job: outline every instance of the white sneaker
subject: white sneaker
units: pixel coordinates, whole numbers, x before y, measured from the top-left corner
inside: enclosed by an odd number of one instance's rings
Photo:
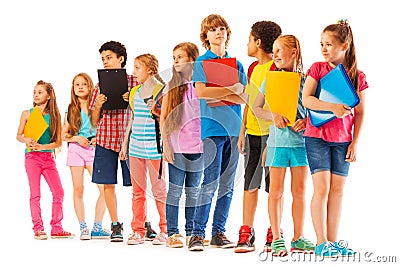
[[[135,232],[131,234],[128,239],[127,244],[130,245],[134,245],[143,244],[145,241],[143,237],[138,233]]]
[[[168,236],[166,233],[160,233],[153,239],[152,244],[155,245],[161,245],[166,244],[166,243]]]
[[[91,238],[90,232],[88,228],[88,227],[81,229],[80,240],[90,240]]]

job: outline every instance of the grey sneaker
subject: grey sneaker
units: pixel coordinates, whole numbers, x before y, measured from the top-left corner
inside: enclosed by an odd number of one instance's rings
[[[80,234],[80,240],[90,240],[91,238],[88,227],[84,227],[86,228],[81,229]]]

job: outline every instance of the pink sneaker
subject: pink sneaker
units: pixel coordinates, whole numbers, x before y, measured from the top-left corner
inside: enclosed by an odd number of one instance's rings
[[[166,233],[160,233],[153,239],[152,244],[155,245],[161,245],[166,244],[166,242],[168,237]]]

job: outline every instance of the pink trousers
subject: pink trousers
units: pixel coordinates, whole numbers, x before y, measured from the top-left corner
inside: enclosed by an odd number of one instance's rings
[[[145,233],[144,223],[146,222],[147,206],[146,200],[147,188],[147,173],[150,179],[152,196],[154,198],[159,215],[160,218],[159,223],[160,232],[167,233],[166,220],[166,200],[167,192],[165,180],[163,174],[161,179],[158,178],[160,162],[160,160],[152,160],[133,157],[129,157],[130,171],[131,178],[133,189],[132,205],[133,217],[131,225],[133,231],[138,233],[143,237]]]
[[[44,229],[41,213],[40,201],[41,197],[40,185],[41,183],[41,176],[43,176],[49,187],[53,197],[52,206],[52,219],[50,223],[51,227],[51,233],[58,233],[64,230],[61,222],[63,218],[63,204],[64,192],[56,165],[54,159],[52,152],[30,152],[25,154],[25,168],[27,173],[30,189],[30,207],[34,233]]]

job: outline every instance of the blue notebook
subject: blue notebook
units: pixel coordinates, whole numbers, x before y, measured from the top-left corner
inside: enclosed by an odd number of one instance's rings
[[[331,103],[344,104],[352,108],[358,104],[360,100],[355,88],[348,75],[343,65],[341,63],[320,79],[315,95],[319,99]],[[336,118],[333,112],[327,111],[322,111],[308,110],[310,120],[313,126],[318,127]]]

